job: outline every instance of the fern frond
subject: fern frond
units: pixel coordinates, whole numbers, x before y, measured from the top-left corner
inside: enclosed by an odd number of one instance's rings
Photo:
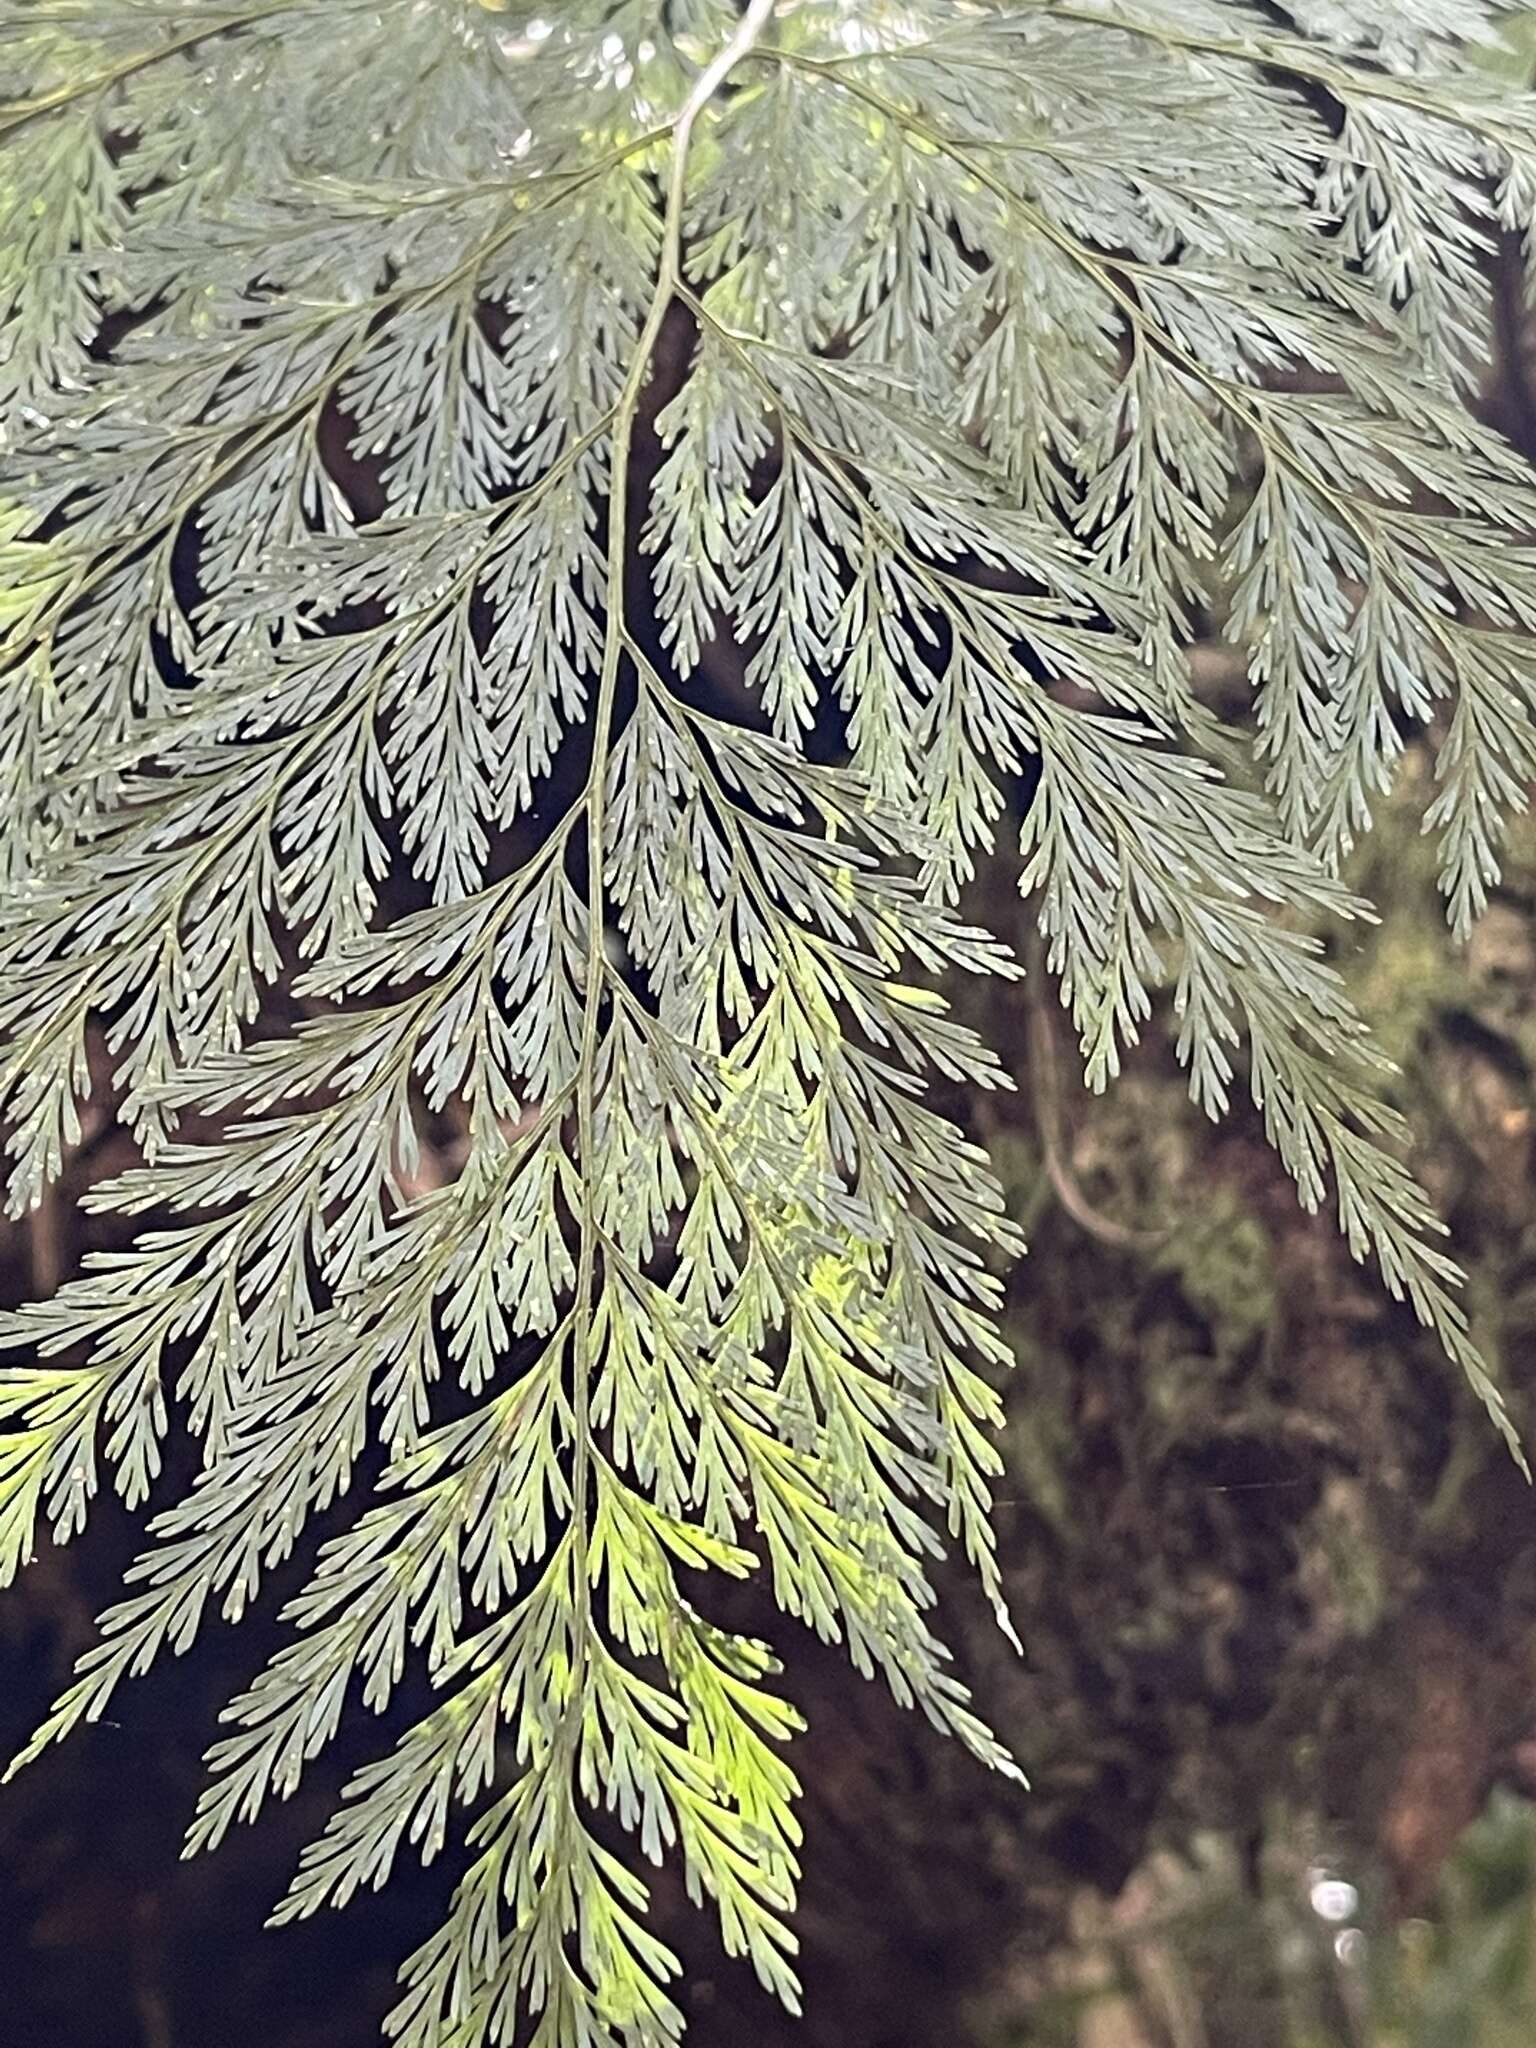
[[[110,1092],[138,1159],[85,1199],[136,1235],[0,1323],[0,1579],[79,1530],[102,1483],[150,1513],[148,1542],[25,1761],[305,1555],[283,1646],[231,1705],[188,1845],[202,1849],[295,1788],[356,1700],[381,1712],[419,1667],[433,1705],[353,1781],[276,1914],[287,1921],[386,1881],[401,1853],[470,1852],[444,1923],[408,1963],[391,2029],[404,2048],[665,2048],[683,2025],[638,1866],[671,1858],[768,1989],[793,2007],[797,1792],[774,1652],[703,1614],[712,1584],[760,1570],[774,1602],[999,1771],[1017,1768],[973,1709],[932,1622],[945,1531],[1011,1630],[990,1528],[1004,1268],[1023,1248],[985,1155],[939,1107],[1009,1077],[948,1000],[962,977],[1019,971],[963,904],[1005,814],[1020,813],[1024,893],[1095,1088],[1156,1023],[1213,1117],[1243,1085],[1297,1188],[1437,1336],[1514,1445],[1378,1054],[1317,932],[1368,911],[1339,877],[1412,732],[1435,746],[1439,785],[1427,807],[1452,923],[1464,931],[1498,883],[1501,838],[1533,779],[1536,493],[1523,462],[1464,407],[1485,344],[1492,241],[1531,233],[1536,117],[1467,59],[1496,17],[1476,0],[1297,0],[1286,27],[1242,0],[1038,0],[1015,11],[712,1],[587,0],[546,21],[479,4],[0,4],[8,100],[0,109],[0,1087],[12,1214],[25,1215],[73,1158],[85,1099]],[[1191,639],[1221,631],[1246,659],[1253,715],[1223,723],[1193,684]],[[200,1476],[179,1500],[159,1485],[167,1432],[196,1439]],[[323,1544],[312,1524],[354,1489],[368,1496]]]

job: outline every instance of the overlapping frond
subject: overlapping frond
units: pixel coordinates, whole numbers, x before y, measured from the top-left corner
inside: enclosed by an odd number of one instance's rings
[[[155,1497],[144,1554],[29,1753],[106,1709],[118,1686],[249,1604],[340,1496],[368,1494],[287,1607],[290,1641],[231,1706],[191,1836],[202,1847],[293,1790],[354,1699],[383,1712],[417,1662],[436,1704],[356,1778],[278,1912],[286,1920],[385,1881],[401,1853],[471,1852],[445,1923],[408,1964],[392,2030],[405,2047],[662,2048],[682,2027],[635,1864],[673,1858],[768,1989],[794,2004],[795,1787],[772,1650],[707,1618],[714,1587],[760,1568],[775,1601],[996,1768],[1015,1768],[973,1710],[932,1626],[933,1568],[948,1530],[1009,1625],[989,1531],[1002,1269],[1021,1247],[985,1157],[929,1096],[1006,1085],[1003,1067],[946,1005],[955,977],[1018,970],[961,903],[1009,808],[1022,814],[1023,888],[1095,1087],[1158,1019],[1213,1116],[1242,1077],[1295,1184],[1439,1336],[1506,1432],[1378,1055],[1314,931],[1364,910],[1338,876],[1413,729],[1435,738],[1444,894],[1463,930],[1497,884],[1500,837],[1535,771],[1536,496],[1521,460],[1469,414],[1495,238],[1532,233],[1536,118],[1465,60],[1494,17],[1479,4],[1246,6],[1242,0],[1037,0],[1006,13],[914,0],[896,6],[591,0],[544,20],[487,3],[31,1],[0,8],[0,877],[0,1081],[14,1214],[37,1202],[80,1143],[82,1102],[109,1087],[140,1161],[88,1197],[138,1234],[0,1325],[0,1578],[82,1526],[104,1476],[132,1506]],[[1245,654],[1253,718],[1224,726],[1191,681],[1190,639],[1217,629]],[[198,1440],[202,1471],[180,1500],[157,1487],[168,1429]]]

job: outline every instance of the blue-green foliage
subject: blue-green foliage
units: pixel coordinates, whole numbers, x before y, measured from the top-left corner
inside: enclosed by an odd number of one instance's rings
[[[172,1415],[202,1446],[196,1486],[155,1508],[149,1545],[33,1749],[106,1709],[118,1684],[249,1602],[380,1443],[385,1473],[288,1608],[293,1640],[233,1705],[191,1837],[199,1847],[293,1788],[356,1694],[381,1710],[415,1659],[440,1703],[357,1780],[278,1911],[303,1915],[462,1835],[471,1855],[445,1925],[408,1964],[392,2029],[405,2048],[480,2048],[527,2018],[537,2048],[658,2048],[681,2029],[641,1879],[596,1820],[613,1812],[643,1861],[673,1856],[767,1985],[793,2003],[794,1785],[771,1652],[706,1620],[710,1576],[764,1568],[777,1602],[1003,1770],[928,1621],[944,1525],[1006,1617],[988,1530],[1000,1270],[1019,1245],[982,1153],[924,1099],[925,1079],[990,1088],[1006,1075],[936,991],[955,972],[1015,973],[1010,951],[957,906],[1021,782],[1025,892],[1096,1087],[1156,1013],[1212,1115],[1247,1086],[1296,1185],[1436,1330],[1505,1428],[1365,1027],[1309,930],[1365,909],[1336,878],[1414,725],[1440,734],[1433,830],[1452,920],[1477,916],[1535,760],[1536,498],[1522,462],[1466,410],[1489,329],[1487,252],[1533,222],[1536,119],[1476,57],[1496,12],[1470,0],[1293,0],[1094,0],[1055,5],[587,0],[539,19],[462,0],[0,0],[0,1036],[14,1212],[37,1202],[75,1148],[96,1032],[142,1161],[88,1198],[145,1226],[0,1327],[0,1577],[83,1525],[103,1468],[131,1506],[152,1496]],[[1192,687],[1187,645],[1213,619],[1248,653],[1253,721],[1225,728]]]

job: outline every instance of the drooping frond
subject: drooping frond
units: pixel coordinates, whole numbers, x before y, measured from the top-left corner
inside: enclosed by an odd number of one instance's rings
[[[1298,1189],[1436,1332],[1508,1434],[1367,1031],[1314,931],[1365,910],[1338,876],[1413,729],[1438,745],[1434,831],[1451,919],[1464,931],[1497,880],[1501,832],[1535,772],[1536,496],[1520,458],[1469,414],[1496,238],[1532,233],[1536,119],[1468,59],[1495,19],[1473,0],[1252,8],[1237,0],[1035,0],[1008,12],[943,4],[591,0],[544,19],[469,1],[0,0],[0,889],[0,1087],[17,1215],[60,1175],[103,1067],[140,1162],[88,1198],[138,1234],[0,1325],[0,1578],[83,1525],[103,1469],[131,1506],[156,1497],[146,1548],[30,1755],[220,1613],[236,1618],[341,1495],[367,1492],[286,1610],[292,1639],[231,1706],[191,1837],[201,1847],[294,1788],[355,1698],[381,1711],[418,1661],[437,1704],[355,1780],[278,1913],[288,1919],[383,1882],[400,1853],[470,1852],[445,1924],[407,1965],[392,2032],[405,2047],[665,2045],[682,2029],[636,1867],[671,1857],[768,1988],[792,2004],[797,1822],[772,1650],[707,1618],[711,1584],[760,1568],[777,1603],[998,1769],[1014,1768],[969,1704],[931,1622],[933,1564],[950,1536],[1007,1622],[989,1531],[1002,1269],[1021,1247],[985,1157],[931,1098],[1008,1081],[943,993],[958,976],[1018,970],[961,904],[1010,807],[1022,814],[1023,890],[1095,1087],[1157,1018],[1213,1116],[1245,1087]],[[1244,651],[1253,718],[1224,725],[1190,679],[1190,638],[1216,628]],[[198,1439],[202,1471],[180,1500],[156,1488],[171,1426]]]

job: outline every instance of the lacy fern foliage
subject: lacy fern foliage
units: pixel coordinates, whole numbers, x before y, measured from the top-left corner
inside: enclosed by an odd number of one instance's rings
[[[1006,812],[1022,817],[1023,890],[1095,1087],[1156,1017],[1211,1115],[1248,1089],[1298,1189],[1438,1334],[1507,1433],[1370,1039],[1314,931],[1365,911],[1338,876],[1414,729],[1438,738],[1434,832],[1453,924],[1478,916],[1535,764],[1536,496],[1524,463],[1468,410],[1490,334],[1489,257],[1536,218],[1536,117],[1475,60],[1498,20],[1474,0],[1023,0],[1011,10],[933,0],[581,0],[542,19],[470,0],[0,0],[0,778],[4,799],[0,1021],[13,1214],[35,1206],[80,1146],[82,1103],[109,1090],[139,1162],[88,1194],[126,1244],[0,1323],[0,1577],[80,1529],[103,1480],[152,1513],[149,1546],[28,1754],[107,1709],[118,1686],[247,1604],[349,1489],[364,1497],[286,1609],[292,1639],[230,1707],[192,1846],[290,1793],[356,1698],[383,1711],[414,1663],[438,1702],[356,1778],[277,1915],[302,1916],[461,1840],[468,1856],[446,1923],[407,1964],[391,2031],[403,2048],[663,2048],[682,2028],[638,1865],[671,1857],[770,1990],[794,2004],[795,1726],[769,1648],[705,1617],[719,1578],[762,1570],[778,1603],[999,1770],[1014,1767],[969,1705],[929,1620],[944,1530],[1007,1618],[989,1530],[1002,1274],[1020,1247],[983,1154],[939,1108],[1007,1076],[941,994],[957,975],[1018,970],[961,904]],[[1214,630],[1246,652],[1252,719],[1222,720],[1192,685],[1190,640]],[[156,1488],[168,1428],[196,1439],[201,1473],[181,1499]]]

